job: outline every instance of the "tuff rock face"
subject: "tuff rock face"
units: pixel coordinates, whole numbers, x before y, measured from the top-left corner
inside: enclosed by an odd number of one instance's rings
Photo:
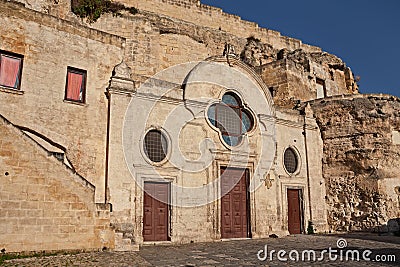
[[[277,56],[277,51],[271,45],[263,43],[260,40],[253,37],[247,38],[247,43],[244,48],[240,56],[243,62],[247,63],[249,65],[254,67],[261,66],[276,60]]]
[[[323,172],[327,187],[328,223],[332,231],[372,230],[377,225],[384,225],[391,219],[400,217],[399,210],[399,193],[397,189],[400,184],[400,173],[398,169],[400,162],[400,144],[397,136],[400,129],[400,100],[394,97],[384,96],[359,96],[344,98],[336,98],[314,102],[312,105],[315,116],[320,127],[324,145]]]

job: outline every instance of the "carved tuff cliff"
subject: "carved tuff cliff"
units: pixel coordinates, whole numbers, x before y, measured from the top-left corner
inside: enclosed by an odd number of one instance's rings
[[[271,45],[263,43],[260,40],[253,37],[247,38],[247,43],[244,48],[240,56],[242,61],[253,67],[260,66],[271,62],[276,60],[277,56],[277,50],[272,47]]]
[[[313,102],[312,105],[315,116],[320,127],[324,144],[323,172],[327,187],[328,220],[331,230],[336,231],[363,230],[371,229],[378,225],[385,225],[388,220],[400,217],[399,206],[399,189],[400,183],[398,167],[400,163],[400,141],[398,137],[400,128],[400,99],[389,96],[360,96],[355,97],[337,98]]]

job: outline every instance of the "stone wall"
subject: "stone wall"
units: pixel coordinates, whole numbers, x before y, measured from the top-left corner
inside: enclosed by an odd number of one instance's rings
[[[114,248],[114,234],[110,227],[110,217],[108,205],[96,205],[94,201],[94,186],[73,171],[21,131],[8,122],[0,116],[0,215],[0,248],[8,252],[35,251],[68,250],[99,250],[105,247]]]
[[[97,29],[122,36],[127,39],[124,60],[132,70],[132,77],[135,81],[142,82],[148,77],[175,65],[193,61],[203,60],[213,56],[224,54],[226,44],[231,45],[235,50],[229,51],[231,55],[235,55],[248,65],[258,70],[267,86],[273,91],[275,104],[284,107],[294,107],[299,100],[306,101],[317,98],[317,80],[323,81],[325,91],[321,97],[344,94],[358,94],[358,88],[351,71],[342,60],[333,55],[324,52],[316,51],[308,52],[302,49],[290,50],[290,45],[283,49],[276,45],[265,41],[250,34],[242,36],[235,32],[223,31],[185,20],[143,10],[140,10],[138,14],[116,18],[109,14],[102,16],[93,26]]]
[[[344,94],[358,94],[358,87],[351,71],[342,60],[333,55],[323,52],[308,53],[302,50],[288,51],[286,48],[276,53],[276,60],[265,64],[254,66],[262,76],[264,81],[268,86],[274,98],[274,103],[279,106],[289,108],[296,106],[301,101],[307,101],[318,98]],[[319,79],[324,85],[324,91],[322,97],[317,94],[317,82]]]
[[[282,36],[277,32],[258,27],[255,23],[243,21],[238,17],[224,13],[221,9],[200,4],[200,1],[164,1],[158,0],[136,1],[130,0],[121,2],[128,6],[136,6],[139,10],[138,14],[134,15],[126,13],[121,17],[116,17],[111,14],[103,14],[95,24],[87,24],[84,20],[78,19],[67,7],[71,4],[64,0],[56,4],[49,2],[39,2],[35,5],[30,4],[31,9],[35,6],[43,12],[70,20],[103,31],[126,38],[126,45],[124,51],[124,60],[132,70],[132,78],[136,81],[142,81],[158,72],[175,65],[192,61],[204,60],[209,57],[223,54],[225,43],[233,46],[235,51],[230,53],[235,54],[250,66],[258,68],[264,80],[275,92],[275,104],[285,107],[294,107],[298,100],[306,101],[317,98],[317,78],[325,83],[325,96],[358,93],[358,88],[351,71],[342,60],[333,55],[323,52],[319,48],[303,44],[298,40]],[[280,76],[278,84],[268,76]]]
[[[353,96],[339,97],[316,101],[311,103],[315,116],[320,127],[324,144],[323,172],[327,188],[327,197],[329,225],[332,231],[370,230],[380,225],[384,225],[391,219],[400,217],[399,193],[400,179],[398,168],[400,161],[400,146],[396,138],[400,130],[400,99],[391,96],[381,95],[359,95]]]
[[[16,53],[24,56],[20,90],[16,90],[0,87],[0,114],[16,125],[21,126],[45,137],[52,142],[65,149],[66,156],[76,171],[96,186],[96,198],[98,202],[104,202],[105,158],[107,119],[107,102],[105,92],[114,66],[122,60],[122,46],[126,39],[88,28],[74,22],[67,21],[25,8],[20,4],[1,0],[0,5],[0,23],[2,30],[0,34],[0,50]],[[86,101],[84,104],[64,101],[67,70],[68,66],[87,70]]]
[[[303,196],[303,213],[304,219],[303,226],[306,230],[309,221],[313,222],[316,232],[323,233],[327,231],[327,220],[326,207],[323,203],[324,199],[326,193],[322,175],[322,163],[320,159],[322,155],[323,146],[316,120],[312,117],[312,112],[308,111],[302,116],[299,111],[279,108],[276,115],[277,119],[277,150],[274,171],[276,178],[274,182],[279,189],[277,195],[281,197],[279,202],[281,218],[283,228],[287,228],[288,221],[287,216],[288,212],[287,199],[287,189],[301,189]],[[285,151],[289,148],[293,149],[297,153],[299,169],[293,174],[288,173],[283,165]]]
[[[116,67],[116,74],[110,85],[110,104],[112,123],[110,127],[110,178],[110,200],[113,204],[113,225],[126,236],[130,236],[137,245],[143,243],[142,231],[143,227],[143,181],[160,181],[159,175],[177,186],[194,187],[205,186],[219,176],[220,167],[228,165],[231,152],[221,141],[219,135],[202,116],[209,105],[204,99],[220,99],[227,88],[239,92],[247,106],[254,111],[259,120],[256,128],[249,136],[250,158],[235,164],[236,167],[249,168],[252,181],[257,185],[261,180],[261,185],[251,195],[251,208],[252,237],[261,238],[273,233],[281,236],[288,233],[287,220],[288,207],[287,202],[287,189],[300,189],[304,195],[302,206],[304,210],[304,230],[309,219],[313,221],[318,232],[326,232],[326,210],[324,205],[325,189],[322,176],[322,142],[317,124],[312,116],[306,118],[297,111],[281,109],[276,113],[276,140],[272,114],[264,115],[269,105],[266,99],[271,99],[267,88],[251,69],[237,58],[230,58],[230,66],[222,56],[213,58],[235,73],[230,76],[218,68],[203,70],[206,77],[219,85],[212,85],[205,82],[189,82],[202,70],[200,66],[177,70],[172,69],[161,74],[141,87],[129,79],[130,70],[122,64]],[[179,207],[190,201],[195,204],[199,196],[182,194],[178,189],[172,196],[173,203],[178,205],[171,208],[171,241],[177,243],[208,241],[220,239],[220,200],[190,208]],[[170,142],[173,146],[179,146],[179,151],[185,158],[185,164],[181,165],[175,160],[167,161],[160,166],[149,161],[142,150],[144,132],[151,127],[160,127],[172,136]],[[294,147],[299,154],[299,167],[294,175],[289,174],[282,166],[284,150],[289,147]],[[201,165],[202,171],[185,171],[186,167],[211,151],[216,159],[209,165],[201,161],[197,163]],[[173,112],[180,109],[183,98],[188,100],[185,110],[192,109],[192,113],[184,112],[185,116],[178,116]],[[261,88],[256,87],[256,80],[248,81],[242,77],[250,74],[244,70],[249,70],[262,84]],[[198,145],[207,138],[215,144],[215,148],[209,150]],[[271,171],[267,173],[261,172],[262,164],[273,163]],[[179,135],[175,135],[171,126],[183,125]],[[262,162],[257,164],[262,151]],[[181,85],[185,80],[186,84],[184,91]],[[307,142],[302,132],[306,130]],[[141,107],[141,114],[134,107]],[[172,119],[172,125],[165,122]],[[196,113],[196,118],[191,117]]]
[[[292,50],[301,48],[308,51],[320,51],[320,48],[302,43],[300,40],[283,36],[279,32],[259,27],[256,23],[242,20],[239,16],[226,13],[221,10],[223,9],[202,4],[198,1],[183,1],[143,0],[122,0],[121,2],[128,6],[134,6],[140,10],[144,10],[176,18],[181,20],[199,25],[215,30],[235,35],[242,38],[253,36],[280,49],[284,48],[288,48]]]
[[[183,22],[202,26],[211,31],[215,30],[219,32],[237,36],[241,38],[245,38],[252,36],[272,45],[278,49],[286,48],[292,50],[299,49],[303,49],[308,52],[320,52],[321,48],[301,43],[301,40],[283,36],[279,32],[264,28],[260,28],[256,23],[243,20],[238,16],[226,13],[219,8],[202,4],[197,0],[171,0],[167,1],[163,0],[121,0],[117,2],[139,9],[139,13],[147,15],[156,14],[166,17],[178,19]],[[62,18],[67,18],[70,20],[80,21],[71,12],[71,5],[70,0],[60,0],[56,2],[48,0],[15,0],[26,5],[27,8]]]

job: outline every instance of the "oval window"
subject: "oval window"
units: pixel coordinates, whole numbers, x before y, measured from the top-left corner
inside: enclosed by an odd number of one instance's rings
[[[145,135],[144,142],[144,151],[147,157],[153,162],[158,163],[164,160],[166,157],[168,149],[167,144],[167,140],[161,131],[157,130],[151,130]]]
[[[293,174],[297,171],[298,167],[298,158],[296,153],[293,148],[287,148],[284,154],[284,165],[286,170],[289,174]]]

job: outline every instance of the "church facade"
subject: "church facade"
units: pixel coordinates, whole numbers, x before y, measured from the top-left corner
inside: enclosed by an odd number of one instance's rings
[[[134,250],[146,243],[185,243],[237,238],[264,238],[268,236],[360,230],[374,230],[399,217],[400,181],[395,166],[400,160],[400,100],[393,96],[360,94],[352,71],[341,59],[318,48],[284,36],[194,0],[176,0],[118,1],[126,8],[135,7],[136,12],[106,13],[90,23],[73,13],[70,1],[1,1],[0,20],[2,27],[0,46],[0,148],[2,233],[0,243],[8,252],[43,250],[103,249]]]

